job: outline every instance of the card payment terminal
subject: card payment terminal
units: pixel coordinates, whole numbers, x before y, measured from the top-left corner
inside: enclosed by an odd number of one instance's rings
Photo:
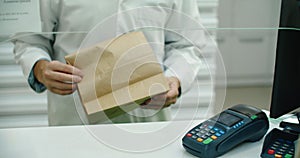
[[[221,155],[225,153],[234,147],[243,142],[248,141],[252,142],[260,140],[264,136],[268,130],[269,126],[268,118],[264,112],[252,106],[240,104],[232,107],[203,122],[196,126],[188,132],[182,139],[183,147],[190,153],[201,158],[213,158]]]

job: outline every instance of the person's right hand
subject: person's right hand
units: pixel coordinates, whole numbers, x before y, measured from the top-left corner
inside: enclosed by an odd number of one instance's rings
[[[62,95],[66,95],[71,94],[76,90],[76,83],[80,82],[82,80],[83,76],[83,75],[82,71],[75,67],[58,61],[52,61],[50,62],[46,60],[40,60],[35,64],[34,69],[34,74],[38,81],[45,85],[47,89],[54,93]]]

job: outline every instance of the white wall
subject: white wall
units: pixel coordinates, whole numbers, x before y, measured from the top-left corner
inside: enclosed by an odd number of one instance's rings
[[[263,86],[272,84],[273,73],[274,67],[277,32],[279,21],[280,6],[281,0],[220,0],[219,6],[219,30],[217,31],[219,48],[224,61],[227,74],[227,78],[228,86]]]

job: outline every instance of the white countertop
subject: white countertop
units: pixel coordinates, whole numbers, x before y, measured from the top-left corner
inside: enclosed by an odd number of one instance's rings
[[[127,158],[125,157],[136,158],[146,157],[153,158],[157,157],[168,158],[181,158],[194,157],[183,149],[181,139],[185,133],[195,125],[199,124],[202,120],[197,120],[193,122],[187,121],[163,122],[111,125],[111,124],[102,125],[84,126],[45,127],[19,128],[4,129],[0,129],[0,157],[5,158],[81,158],[85,157],[90,158]],[[222,158],[249,157],[254,158],[259,157],[261,151],[263,140],[253,143],[244,143],[222,156]],[[269,130],[277,124],[272,122]],[[184,128],[181,130],[177,129]]]

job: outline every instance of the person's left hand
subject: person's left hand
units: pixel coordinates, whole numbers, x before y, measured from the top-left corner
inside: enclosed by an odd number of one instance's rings
[[[174,77],[167,77],[167,79],[169,86],[169,91],[165,93],[154,96],[147,100],[142,104],[142,108],[153,109],[160,109],[165,107],[169,107],[171,104],[175,104],[177,100],[179,93],[180,82],[178,78]]]

